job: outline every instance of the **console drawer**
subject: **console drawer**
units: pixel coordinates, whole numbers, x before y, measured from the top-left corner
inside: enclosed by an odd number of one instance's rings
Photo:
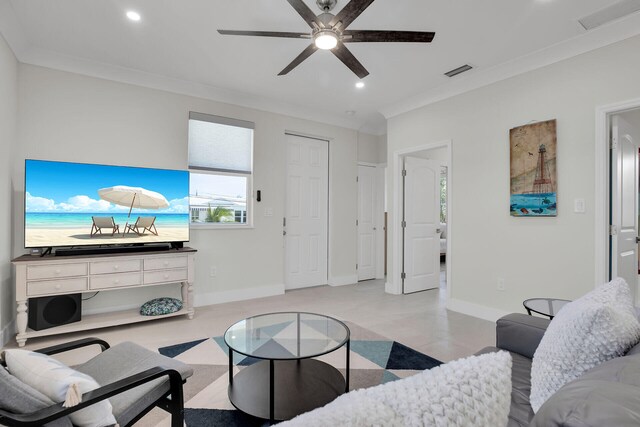
[[[152,258],[144,260],[144,270],[157,270],[179,268],[187,267],[188,261],[186,256],[175,256],[177,257],[172,257]]]
[[[168,282],[177,282],[187,280],[188,275],[187,273],[187,269],[179,269],[175,270],[171,270],[150,272],[144,272],[144,285],[148,284]]]
[[[134,286],[141,285],[141,273],[136,272],[134,273],[127,273],[107,274],[99,276],[92,276],[90,279],[90,289],[92,290]]]
[[[112,273],[133,272],[141,270],[141,260],[122,260],[120,261],[112,261],[92,262],[90,265],[90,270],[91,274],[103,274]]]
[[[74,278],[59,280],[52,280],[32,282],[27,282],[27,296],[30,297],[42,295],[57,294],[67,294],[87,291],[87,277],[81,277],[79,278]]]
[[[35,265],[27,266],[27,280],[50,279],[60,277],[70,277],[87,275],[87,263],[70,263],[68,264],[42,265],[33,266]]]

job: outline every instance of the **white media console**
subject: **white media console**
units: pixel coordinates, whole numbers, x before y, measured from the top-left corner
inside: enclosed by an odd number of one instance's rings
[[[195,249],[186,247],[159,252],[139,252],[135,253],[68,256],[49,256],[39,257],[25,255],[13,260],[15,267],[15,291],[17,307],[17,331],[16,340],[19,346],[23,347],[29,338],[41,337],[159,319],[186,314],[190,320],[194,316],[193,300],[194,264]],[[181,283],[183,307],[180,311],[171,314],[158,316],[141,316],[138,310],[121,311],[83,316],[80,321],[37,331],[28,328],[28,298],[103,291],[120,291],[133,288],[163,285],[172,283]]]

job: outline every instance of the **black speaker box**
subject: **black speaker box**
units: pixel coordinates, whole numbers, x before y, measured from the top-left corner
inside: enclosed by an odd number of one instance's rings
[[[28,318],[28,327],[36,331],[79,321],[81,320],[81,305],[82,303],[81,294],[71,294],[69,295],[63,295],[35,298],[29,299]]]

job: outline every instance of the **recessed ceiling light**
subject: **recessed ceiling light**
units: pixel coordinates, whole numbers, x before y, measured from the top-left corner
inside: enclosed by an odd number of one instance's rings
[[[355,84],[356,89],[357,88],[360,89],[365,87],[365,83],[361,81],[360,81]]]
[[[126,14],[126,15],[129,20],[137,22],[141,20],[141,16],[138,12],[132,11],[128,11]]]
[[[353,110],[347,110],[345,113],[350,116],[356,115],[354,114],[357,113]]]

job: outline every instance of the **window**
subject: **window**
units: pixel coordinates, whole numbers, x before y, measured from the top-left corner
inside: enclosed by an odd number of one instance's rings
[[[190,112],[188,141],[190,178],[190,214],[192,224],[224,226],[235,225],[250,225],[253,141],[254,124],[250,122],[193,112]]]

